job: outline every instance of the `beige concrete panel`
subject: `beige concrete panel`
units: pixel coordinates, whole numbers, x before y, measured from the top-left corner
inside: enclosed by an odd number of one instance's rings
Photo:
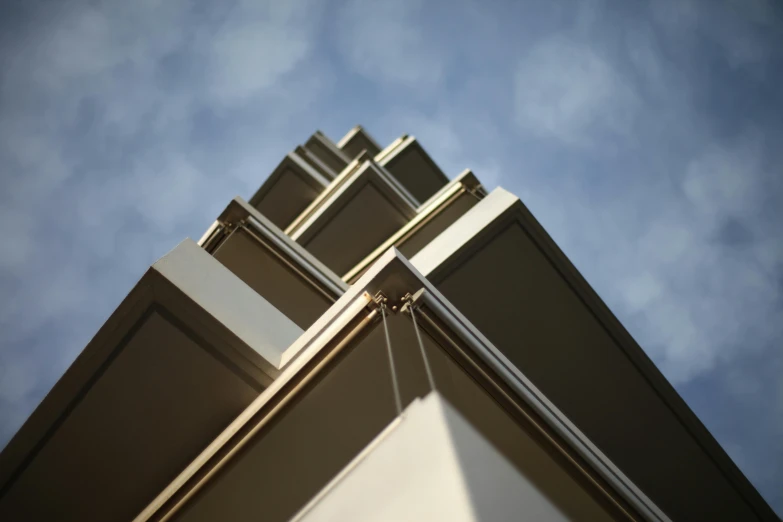
[[[256,239],[259,245],[267,248],[279,258],[280,262],[287,265],[289,269],[299,272],[303,280],[308,280],[331,299],[335,299],[342,295],[347,288],[347,284],[313,256],[241,198],[235,197],[219,216],[206,240],[198,243],[209,252],[213,253],[222,241],[236,229],[242,230],[243,233]]]
[[[319,187],[307,182],[291,169],[285,169],[280,176],[261,201],[253,202],[255,207],[274,224],[282,229],[292,222],[320,193],[323,187]]]
[[[377,328],[324,375],[292,407],[287,409],[246,448],[200,493],[174,519],[185,522],[228,520],[236,522],[263,520],[268,522],[288,520],[379,433],[396,416],[382,329]]]
[[[315,495],[395,417],[394,404],[383,329],[379,324],[369,335],[290,408],[283,412],[174,518],[191,522],[217,519],[240,520],[286,520]],[[425,341],[439,391],[449,398],[491,444],[549,500],[575,519],[600,520],[601,509],[526,433],[437,346],[425,335]],[[404,406],[429,392],[428,386],[412,323],[409,318],[398,314],[388,317],[394,359]]]
[[[448,178],[424,150],[415,138],[411,136],[405,139],[398,147],[378,162],[387,169],[413,196],[419,203],[423,203],[444,186],[448,183]]]
[[[360,125],[350,130],[336,145],[350,158],[354,158],[365,149],[370,156],[374,157],[380,152],[381,148],[378,144]]]
[[[148,502],[257,395],[257,391],[227,366],[166,313],[153,312],[144,316],[123,345],[118,346],[111,362],[93,384],[84,390],[77,403],[62,417],[56,430],[22,470],[7,492],[0,499],[0,520],[16,521],[33,520],[83,521],[88,520],[130,520]]]
[[[436,343],[423,331],[422,340],[433,375],[436,390],[522,475],[573,520],[600,520],[608,517],[599,505],[527,432]],[[420,350],[412,322],[407,316],[393,316],[389,324],[404,405],[431,392],[428,384]]]
[[[318,131],[310,137],[304,145],[306,149],[318,156],[320,160],[335,172],[338,173],[344,169],[350,160],[345,154],[324,135]]]
[[[439,290],[501,351],[601,450],[672,519],[697,520],[753,520],[757,516],[716,467],[711,457],[673,414],[671,409],[564,278],[542,253],[519,223],[513,222],[436,283]]]
[[[410,259],[411,264],[426,277],[431,277],[437,270],[442,269],[445,262],[453,256],[475,237],[476,237],[489,227],[505,212],[509,211],[519,201],[517,197],[499,187],[494,190],[468,213],[440,234],[425,247]]]
[[[399,209],[399,205],[392,202],[371,183],[367,183],[342,206],[333,218],[332,218],[306,241],[302,242],[303,246],[334,272],[340,274],[345,273],[371,252],[387,238],[407,222],[409,217]]]
[[[213,256],[222,263],[238,277],[303,330],[305,330],[333,304],[325,295],[303,279],[277,257],[244,230],[240,229],[234,232],[219,245]]]
[[[611,520],[607,513],[578,488],[573,488],[570,477],[544,458],[535,458],[542,450],[534,448],[524,470],[535,475],[555,474],[547,488],[516,469],[437,393],[433,392],[411,404],[398,421],[383,433],[294,520],[311,522],[331,520],[408,521],[446,520],[450,521],[513,520],[557,521],[574,520]],[[558,501],[570,495],[581,497],[580,511],[566,511]],[[530,440],[520,439],[518,444],[529,445]],[[547,495],[556,492],[556,499]]]
[[[302,334],[303,330],[220,263],[191,240],[186,240],[154,264],[153,268],[174,284],[181,291],[219,322],[230,330],[249,347],[275,368],[279,369],[281,365],[281,354]]]
[[[315,154],[301,146],[297,146],[293,151],[299,156],[309,165],[323,176],[326,180],[333,180],[340,171],[336,172],[328,166]]]
[[[468,193],[463,193],[446,208],[435,216],[397,247],[400,252],[408,258],[412,258],[421,250],[459,218],[478,203],[478,199],[474,196]]]

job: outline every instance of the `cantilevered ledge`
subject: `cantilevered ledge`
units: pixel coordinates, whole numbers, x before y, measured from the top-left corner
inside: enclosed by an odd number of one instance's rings
[[[517,197],[502,189],[496,189],[413,257],[412,264],[533,383],[536,387],[669,516],[676,520],[776,520],[772,511],[652,362]]]
[[[430,392],[427,396],[414,402],[292,520],[300,522],[321,522],[341,520],[426,522],[438,520],[457,522],[524,520],[562,522],[575,520],[604,521],[614,520],[602,507],[570,480],[565,471],[555,466],[531,440],[520,439],[518,443],[528,445],[525,466],[521,469],[515,467],[501,454],[453,407],[438,392]]]
[[[542,487],[539,479],[546,474],[550,479],[546,495],[567,512],[606,512],[610,517],[660,521],[669,520],[595,448],[490,344],[394,249],[385,253],[340,299],[288,349],[280,376],[136,518],[136,522],[174,518],[182,522],[199,522],[221,517],[239,521],[252,520],[262,511],[266,520],[289,520],[394,421],[396,416],[381,316],[386,315],[403,407],[430,392],[408,307],[415,306],[423,345],[431,364],[437,389],[511,465]],[[387,298],[387,309],[382,313],[373,297],[380,292]],[[284,474],[271,473],[269,469],[286,469]]]
[[[321,161],[327,165],[333,172],[341,172],[351,159],[327,137],[319,130],[314,133],[305,143],[304,147],[319,157]]]
[[[279,373],[284,353],[303,331],[191,240],[186,240],[153,265],[144,275],[5,448],[0,465],[0,520],[131,520],[178,473],[262,392]]]
[[[415,137],[406,135],[394,142],[375,157],[376,161],[390,172],[416,199],[420,203],[425,201],[448,183],[448,178],[426,152]]]
[[[366,151],[372,158],[380,152],[381,147],[361,125],[358,125],[353,128],[337,142],[337,146],[344,152],[347,157],[354,158],[363,151]]]
[[[344,274],[416,215],[416,203],[403,187],[381,167],[371,160],[366,160],[353,171],[346,169],[303,214],[287,231],[293,240],[300,244],[337,274]]]
[[[321,193],[330,181],[315,169],[296,153],[290,152],[281,162],[251,198],[250,205],[257,209],[273,223],[283,229]]]
[[[221,214],[217,220],[200,242],[202,246],[248,285],[300,327],[306,330],[347,289],[347,285],[329,269],[241,198],[235,198]]]
[[[415,216],[342,277],[347,282],[353,282],[376,260],[390,248],[395,247],[406,257],[412,257],[452,223],[476,204],[486,195],[479,181],[471,171],[467,169],[420,206]]]

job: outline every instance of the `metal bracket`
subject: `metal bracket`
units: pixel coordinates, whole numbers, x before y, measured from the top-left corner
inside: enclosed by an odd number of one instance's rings
[[[397,306],[389,307],[388,304],[389,300],[387,296],[383,292],[379,290],[374,296],[373,301],[377,308],[383,308],[387,313],[392,312],[396,313],[397,309]]]
[[[402,304],[399,311],[402,313],[410,315],[411,310],[414,308],[413,295],[409,292],[402,296],[400,300]]]
[[[485,189],[481,184],[478,184],[467,190],[468,194],[469,194],[477,199],[482,199],[486,197],[487,193]]]
[[[246,226],[244,220],[240,220],[239,222],[233,221],[228,221],[223,223],[223,228],[225,235],[228,235],[235,231],[238,228]]]
[[[382,290],[378,290],[372,300],[374,304],[374,308],[378,308],[385,307],[386,314],[396,314],[397,312],[410,313],[409,308],[413,306],[412,300],[414,296],[409,292],[400,298],[400,304],[398,305],[394,304],[389,307],[389,298],[384,294]]]

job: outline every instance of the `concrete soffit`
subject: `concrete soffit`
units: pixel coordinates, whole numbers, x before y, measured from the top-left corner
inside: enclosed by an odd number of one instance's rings
[[[356,520],[394,520],[417,521],[442,520],[471,522],[484,519],[509,520],[518,518],[520,512],[535,513],[537,519],[558,520],[558,510],[551,507],[540,492],[529,484],[521,473],[515,468],[465,419],[435,390],[421,399],[416,399],[297,514],[291,521]],[[478,477],[477,484],[470,488],[468,478],[472,475]],[[470,465],[460,461],[460,453],[463,461],[470,458]],[[482,502],[476,502],[476,496],[484,497]]]
[[[251,198],[249,202],[254,206],[258,205],[274,187],[285,173],[289,171],[295,173],[305,184],[309,185],[320,192],[329,184],[329,180],[325,178],[302,158],[294,152],[290,152],[285,157]]]
[[[188,238],[151,267],[189,299],[189,303],[196,305],[210,315],[214,323],[221,325],[229,331],[251,351],[242,350],[263,371],[273,377],[282,365],[281,353],[301,334],[301,329],[223,266]]]
[[[338,148],[342,149],[350,142],[352,138],[358,134],[363,134],[366,139],[380,151],[382,148],[378,143],[361,125],[357,125],[347,132],[336,144]]]
[[[340,148],[328,137],[322,131],[318,130],[303,144],[305,148],[320,156],[322,161],[327,164],[332,163],[332,170],[339,170],[351,161]],[[316,151],[320,149],[320,154]]]
[[[85,481],[99,481],[95,488],[109,487],[108,476],[118,471],[97,461],[122,457],[114,453],[125,444],[131,454],[153,454],[156,441],[119,428],[127,425],[140,426],[154,418],[155,428],[144,433],[159,431],[172,422],[172,433],[188,425],[191,429],[177,447],[184,451],[198,451],[204,439],[212,441],[214,424],[222,428],[221,415],[233,416],[276,379],[282,367],[282,354],[302,334],[302,330],[189,238],[151,266],[67,370],[6,447],[0,460],[0,516],[33,516],[29,513],[50,509],[46,502],[39,508],[29,502],[34,488],[66,489],[74,471],[64,464],[69,455],[90,452]],[[177,461],[184,456],[168,448],[167,457],[145,466],[128,465],[122,472],[136,479],[164,480],[181,469]],[[94,506],[103,513],[138,512],[130,489],[118,487],[104,493],[113,495],[114,504],[103,499]],[[49,499],[65,519],[91,507],[91,501],[81,497],[74,500]],[[186,400],[184,391],[195,388],[215,400],[197,409]],[[161,407],[143,407],[151,393],[161,398]],[[164,415],[165,404],[178,409],[179,418]],[[151,482],[138,486],[151,488]],[[108,410],[110,419],[103,418]]]
[[[398,158],[414,150],[418,150],[422,155],[427,163],[443,178],[444,184],[448,179],[440,168],[423,148],[415,136],[405,135],[403,140],[401,137],[401,141],[394,141],[387,154],[379,153],[379,155],[382,155],[380,160],[376,158],[379,164],[386,166],[392,163]]]
[[[328,193],[311,212],[305,211],[307,218],[301,221],[297,218],[295,230],[289,227],[286,231],[294,241],[302,243],[317,232],[330,218],[334,213],[340,210],[340,201],[345,201],[369,183],[387,197],[403,215],[406,215],[409,219],[415,216],[416,201],[387,173],[372,161],[366,161],[354,172],[342,179],[342,174],[332,183],[339,184],[333,191],[327,188]]]
[[[417,398],[328,483],[292,520],[306,522],[333,520],[352,520],[383,521],[394,520],[417,521],[441,520],[471,522],[483,520],[517,520],[523,512],[526,519],[559,521],[614,519],[607,510],[591,502],[588,497],[578,502],[579,494],[567,486],[562,489],[555,487],[560,500],[554,500],[551,489],[540,480],[543,469],[552,464],[545,459],[528,458],[521,468],[516,467],[466,418],[438,391],[433,390],[421,398]],[[567,476],[560,476],[559,486],[568,483]],[[562,501],[569,496],[571,501]]]
[[[350,129],[336,144],[338,148],[342,149],[354,136],[362,131],[362,126],[358,125]]]
[[[380,301],[386,303],[385,313],[410,314],[414,308],[421,329],[430,335],[519,422],[540,434],[540,439],[558,453],[584,485],[605,502],[634,519],[667,520],[666,516],[589,442],[533,385],[456,310],[438,292],[396,249],[390,249],[379,258],[362,277],[345,292],[329,310],[294,342],[281,356],[282,369],[277,379],[188,466],[135,520],[142,521],[167,519],[182,507],[232,460],[287,404],[294,400],[303,387],[331,364],[342,350],[370,332],[381,320]]]
[[[671,413],[673,422],[679,423],[707,456],[722,476],[731,484],[738,495],[762,520],[775,520],[771,509],[669,382],[551,238],[519,198],[499,186],[422,250],[411,258],[411,264],[436,286],[501,233],[512,225],[519,225],[531,238],[590,312],[609,333],[624,353]],[[455,317],[461,314],[456,310]]]
[[[346,163],[350,161],[350,158],[347,158],[342,150],[327,136],[321,131],[317,130],[310,139],[315,139],[324,144],[325,147],[329,148],[334,154],[342,159]]]
[[[365,155],[360,155],[349,163],[345,167],[318,195],[305,210],[300,213],[285,229],[285,233],[290,236],[310,217],[323,206],[336,191],[352,178],[352,176],[366,167],[365,163],[370,159]]]
[[[337,174],[332,168],[327,165],[316,155],[302,146],[301,145],[294,148],[294,153],[300,157],[323,175],[329,180],[331,180],[335,178]]]
[[[471,169],[465,169],[442,188],[421,204],[418,210],[420,212],[430,207],[436,201],[440,200],[443,194],[452,190],[453,185],[460,184],[464,190],[473,194],[479,199],[483,199],[487,194],[479,179]]]
[[[408,134],[403,134],[383,149],[374,157],[374,161],[378,162],[380,164],[385,164],[387,158],[401,146],[408,138]]]
[[[396,145],[393,149],[379,153],[376,157],[378,164],[392,172],[395,178],[399,177],[410,193],[417,197],[420,204],[449,182],[448,177],[426,151],[414,136],[407,136],[399,142],[395,141],[392,145]],[[400,164],[413,157],[417,157],[424,170],[417,170],[415,177],[406,176],[406,171],[410,165],[400,171]]]
[[[385,252],[392,247],[398,247],[461,196],[466,193],[474,195],[479,200],[484,197],[483,187],[471,170],[467,169],[434,195],[417,209],[417,213],[413,218],[379,246],[375,250],[343,276],[343,280],[347,282],[353,281]]]
[[[489,238],[493,230],[500,229],[514,219],[512,213],[514,205],[520,200],[515,196],[502,188],[497,188],[482,200],[482,204],[475,207],[458,221],[459,226],[452,226],[437,237],[420,252],[411,259],[411,263],[427,277],[431,280],[437,281],[441,274],[446,273],[458,262],[461,257],[469,255],[465,238]],[[476,241],[472,241],[469,248],[471,252],[479,249],[481,245]]]
[[[289,267],[303,279],[333,301],[339,298],[349,286],[315,257],[293,240],[265,217],[256,209],[239,197],[235,197],[200,240],[199,245],[211,254],[231,232],[237,228],[243,228],[263,246]]]

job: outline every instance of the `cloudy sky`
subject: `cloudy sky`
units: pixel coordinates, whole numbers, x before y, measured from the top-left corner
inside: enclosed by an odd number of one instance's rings
[[[249,197],[285,154],[318,127],[335,139],[360,122],[384,145],[405,131],[417,136],[450,177],[469,166],[490,189],[500,184],[520,196],[777,512],[783,513],[783,90],[783,8],[771,0],[515,2],[443,1],[255,1],[137,0],[132,2],[4,0],[0,14],[0,447],[9,439],[150,264],[186,236],[198,238],[233,195]]]

